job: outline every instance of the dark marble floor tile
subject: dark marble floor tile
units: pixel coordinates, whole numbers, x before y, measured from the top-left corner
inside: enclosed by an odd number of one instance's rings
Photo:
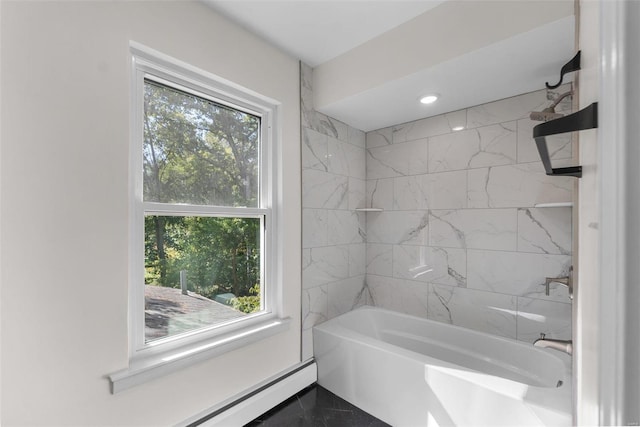
[[[320,386],[314,384],[248,424],[244,427],[279,427],[286,426],[315,427],[383,427],[389,425],[354,406]]]

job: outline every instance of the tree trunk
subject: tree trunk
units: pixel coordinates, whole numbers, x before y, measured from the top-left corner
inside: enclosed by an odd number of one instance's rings
[[[240,296],[239,293],[240,290],[239,287],[237,272],[237,253],[238,249],[234,248],[232,252],[232,270],[233,292],[236,297]]]
[[[166,230],[166,225],[165,218],[160,216],[155,216],[154,219],[156,239],[157,250],[159,263],[160,275],[160,279],[161,285],[166,285],[166,275],[167,271],[166,258],[164,239],[164,235]]]

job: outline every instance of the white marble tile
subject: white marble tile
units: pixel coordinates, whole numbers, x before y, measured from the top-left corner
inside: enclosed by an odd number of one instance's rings
[[[430,284],[429,289],[428,309],[429,319],[505,337],[516,339],[516,312],[517,306],[516,297],[464,288]]]
[[[319,112],[317,110],[313,116],[315,120],[312,124],[314,129],[321,133],[325,134],[329,136],[346,142],[348,139],[348,126],[344,123]]]
[[[301,124],[303,128],[312,129],[315,121],[315,111],[313,105],[313,88],[312,84],[313,78],[312,79],[313,72],[312,68],[306,64],[301,63],[300,77],[301,81]]]
[[[305,249],[303,252],[303,288],[309,288],[344,279],[349,277],[349,247],[346,245],[337,245],[318,248]]]
[[[387,244],[383,244],[367,243],[366,248],[366,273],[374,275],[391,277],[393,274],[392,268],[393,254],[393,245]]]
[[[564,202],[571,201],[574,179],[570,177],[550,177],[545,175],[543,165],[539,162],[468,170],[468,207],[475,208],[531,207],[539,203]]]
[[[328,120],[331,124],[331,129],[335,129],[335,133],[330,134],[330,136],[333,136],[341,141],[345,142],[349,142],[349,126],[345,123],[338,120],[334,118],[326,116]]]
[[[460,210],[430,210],[429,245],[436,246],[462,248],[485,249],[515,251],[517,247],[517,209],[462,209]]]
[[[328,138],[328,159],[327,163],[329,172],[340,175],[345,175],[362,179],[365,179],[365,156],[364,149],[355,146],[351,144],[340,141],[334,138]]]
[[[304,208],[302,216],[302,222],[303,248],[308,248],[322,246],[326,246],[328,243],[328,211],[323,209],[308,209]]]
[[[328,320],[328,292],[326,286],[321,286],[309,289],[302,290],[302,356],[303,360],[310,359],[313,355],[313,347],[312,328],[316,325]]]
[[[302,133],[303,137],[302,152],[302,165],[303,169],[314,169],[328,171],[328,137],[313,130],[304,128]]]
[[[360,243],[358,244],[353,244],[349,245],[349,277],[360,276],[364,276],[366,273],[366,243]]]
[[[348,141],[348,126],[341,122],[316,111],[313,102],[313,71],[307,64],[302,64],[301,69],[301,124],[303,128],[312,129],[322,134],[334,137],[344,141]]]
[[[372,297],[374,305],[382,308],[425,318],[427,317],[428,295],[428,285],[424,283],[386,277],[371,275],[367,275],[366,281]]]
[[[425,176],[425,184],[427,187],[427,196],[430,209],[458,209],[467,207],[467,171],[455,171],[448,172],[429,174]]]
[[[322,171],[311,169],[307,169],[302,171],[303,204],[303,208],[348,209],[348,177],[329,173]]]
[[[366,166],[366,171],[367,179],[385,178],[409,175],[423,174],[428,172],[427,146],[427,140],[424,139],[405,143],[367,149]]]
[[[365,214],[351,211],[331,210],[328,213],[328,244],[333,245],[357,243],[364,243],[366,239],[365,220]]]
[[[328,285],[328,317],[333,318],[366,304],[368,297],[369,289],[365,284],[365,276],[363,275],[332,283]]]
[[[428,164],[430,173],[500,165],[512,164],[516,163],[517,151],[517,133],[516,122],[508,122],[494,125],[456,132],[430,138],[428,143],[429,159]]]
[[[572,336],[572,308],[570,304],[547,301],[522,297],[518,297],[517,303],[518,307],[517,339],[531,343],[540,337],[540,333],[544,333],[547,338],[569,340]]]
[[[424,211],[387,211],[383,212],[369,214],[367,218],[367,241],[371,243],[404,244],[408,244],[423,245],[427,244],[428,232],[428,214]]]
[[[525,252],[570,255],[572,250],[572,208],[568,207],[560,208],[527,208],[518,210],[518,251]]]
[[[467,118],[466,117],[466,110],[460,110],[427,118],[394,126],[393,129],[393,143],[400,143],[453,132],[453,128],[461,126],[466,127]]]
[[[428,195],[429,186],[427,182],[427,175],[414,175],[410,176],[393,178],[393,210],[409,210],[428,209],[429,206]]]
[[[355,128],[348,126],[348,142],[351,144],[361,148],[366,148],[366,136],[365,132]]]
[[[392,144],[392,134],[393,130],[392,127],[388,127],[372,131],[366,133],[366,148],[373,148]]]
[[[393,245],[393,277],[398,278],[456,286],[466,286],[466,253],[463,249],[449,248],[440,248],[423,246],[401,245]]]
[[[485,291],[557,301],[566,303],[570,302],[567,288],[557,284],[551,284],[549,297],[545,295],[545,277],[566,277],[572,260],[571,256],[527,253],[477,250],[467,250],[468,287]]]
[[[468,109],[467,120],[469,127],[477,127],[525,118],[533,111],[540,111],[550,105],[551,101],[547,100],[547,94],[545,89],[541,90],[472,107]]]
[[[314,326],[328,320],[328,289],[326,285],[316,287],[302,290],[302,324],[304,330],[310,329]]]
[[[517,125],[517,163],[540,162],[540,157],[533,136],[533,128],[542,122],[533,121],[528,118],[518,120]],[[570,159],[572,156],[572,133],[564,133],[566,134],[553,135],[546,138],[548,151],[552,160],[563,159]]]
[[[528,118],[532,111],[541,111],[545,108],[550,106],[559,95],[571,90],[573,84],[567,83],[553,90],[548,91],[544,89],[472,107],[468,109],[467,118],[467,127],[476,127],[524,118]],[[571,107],[571,102],[569,97],[560,103],[556,109],[559,112],[567,112]]]
[[[313,357],[313,329],[303,329],[301,336],[301,356],[303,362],[309,360]]]
[[[366,182],[365,180],[352,177],[349,177],[348,182],[348,209],[352,211],[358,208],[362,208],[366,207]]]
[[[387,210],[391,210],[393,207],[393,187],[394,185],[393,178],[387,178],[385,179],[367,179],[366,184],[366,207],[381,208]]]

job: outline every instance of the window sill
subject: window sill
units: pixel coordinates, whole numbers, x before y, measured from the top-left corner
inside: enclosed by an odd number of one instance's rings
[[[210,338],[199,343],[178,348],[158,355],[132,360],[128,368],[109,375],[112,395],[135,386],[160,377],[200,362],[258,341],[289,329],[291,318],[273,318],[260,323],[222,335]]]

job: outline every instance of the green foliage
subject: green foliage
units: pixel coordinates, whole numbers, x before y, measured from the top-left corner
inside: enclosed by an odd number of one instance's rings
[[[234,298],[231,302],[232,307],[237,310],[241,311],[248,314],[256,312],[261,309],[260,296],[260,292],[259,285],[257,284],[248,291],[252,294],[251,295],[242,297],[238,297]]]
[[[251,295],[252,284],[259,283],[260,274],[259,233],[260,220],[253,218],[179,217],[169,217],[147,216],[145,220],[145,244],[146,256],[145,275],[146,283],[180,288],[180,270],[187,270],[188,289],[211,299],[218,293],[230,293],[242,297]],[[164,247],[165,259],[158,258],[156,226],[163,218],[165,220]],[[164,268],[164,279],[161,273]]]
[[[145,87],[143,170],[143,193],[145,201],[218,206],[258,206],[259,118],[147,80]],[[146,216],[145,221],[145,283],[180,288],[180,270],[187,270],[188,289],[211,299],[218,293],[232,293],[238,297],[238,306],[246,312],[260,306],[259,293],[251,293],[252,289],[260,284],[260,220],[256,218],[182,217],[176,216]]]

